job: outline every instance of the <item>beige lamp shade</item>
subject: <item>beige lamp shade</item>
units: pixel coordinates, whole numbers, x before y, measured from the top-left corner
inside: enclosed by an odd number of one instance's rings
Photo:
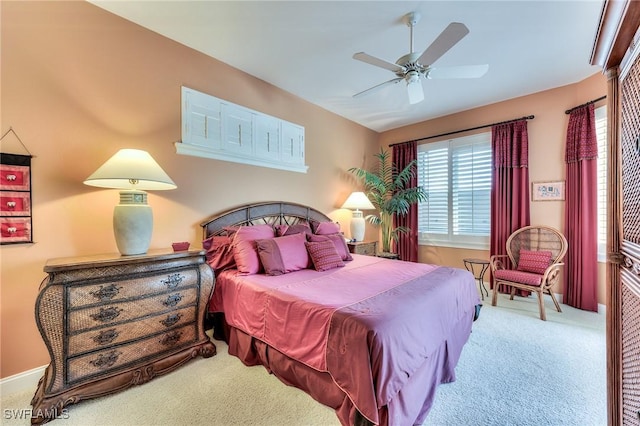
[[[147,253],[150,244],[153,225],[153,217],[151,208],[147,203],[147,193],[143,190],[169,190],[178,187],[151,156],[145,151],[133,149],[121,149],[84,181],[85,185],[107,188],[121,189],[120,194],[120,203],[114,208],[113,221],[114,234],[118,249],[122,255],[138,255]]]
[[[97,187],[121,189],[156,190],[168,190],[177,188],[174,182],[151,156],[148,152],[135,149],[121,149],[84,181],[84,184]]]
[[[342,206],[342,208],[354,210],[352,213],[352,217],[350,225],[351,238],[352,238],[356,241],[363,241],[365,233],[365,221],[361,212],[360,209],[367,210],[375,209],[375,208],[366,195],[362,192],[353,192],[347,199]]]
[[[353,192],[347,199],[341,207],[345,209],[358,210],[371,210],[375,208],[366,195],[362,192]]]

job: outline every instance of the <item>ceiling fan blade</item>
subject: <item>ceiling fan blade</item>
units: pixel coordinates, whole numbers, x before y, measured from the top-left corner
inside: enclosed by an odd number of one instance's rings
[[[395,84],[396,84],[404,79],[400,77],[387,81],[360,92],[353,95],[353,98],[357,98],[366,95],[370,94],[388,85]]]
[[[463,23],[451,22],[416,61],[423,65],[431,65],[469,33],[469,30]]]
[[[404,72],[404,68],[394,63],[389,62],[385,60],[377,58],[366,53],[362,52],[359,52],[353,55],[354,59],[376,66],[395,72]]]
[[[472,78],[479,78],[485,75],[488,70],[489,66],[488,64],[484,64],[480,65],[473,65],[459,66],[436,68],[430,68],[427,74],[427,79],[449,79]]]

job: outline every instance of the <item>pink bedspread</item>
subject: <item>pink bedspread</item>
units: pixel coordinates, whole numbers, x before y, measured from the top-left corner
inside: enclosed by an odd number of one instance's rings
[[[210,307],[211,312],[224,312],[227,323],[255,337],[286,355],[319,371],[328,372],[339,387],[346,393],[362,415],[374,423],[378,423],[378,408],[388,404],[424,363],[454,332],[454,327],[465,317],[472,321],[474,308],[479,300],[473,275],[461,269],[354,255],[354,259],[344,267],[323,272],[304,270],[275,277],[263,275],[240,275],[235,271],[226,271],[218,275]]]

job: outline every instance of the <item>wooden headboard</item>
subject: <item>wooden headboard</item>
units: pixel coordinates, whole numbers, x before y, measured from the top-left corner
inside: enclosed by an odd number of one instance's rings
[[[280,225],[292,225],[306,220],[309,224],[327,221],[332,221],[329,217],[317,210],[311,207],[299,204],[286,202],[264,202],[241,206],[212,216],[201,224],[203,231],[203,240],[213,235],[223,235],[225,227],[232,226],[240,226],[261,224]]]

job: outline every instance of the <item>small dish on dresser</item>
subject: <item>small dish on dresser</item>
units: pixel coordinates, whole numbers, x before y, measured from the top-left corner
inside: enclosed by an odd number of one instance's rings
[[[189,249],[190,243],[188,242],[175,242],[177,243],[172,243],[172,247],[174,251],[174,252],[181,251],[185,251]]]

